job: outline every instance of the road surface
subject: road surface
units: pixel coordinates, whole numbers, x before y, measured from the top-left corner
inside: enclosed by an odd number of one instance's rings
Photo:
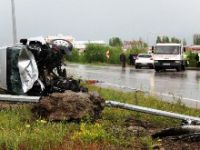
[[[102,81],[101,86],[120,88],[124,90],[141,90],[147,93],[154,95],[160,96],[164,100],[171,101],[175,101],[180,100],[184,103],[189,106],[196,107],[200,108],[200,71],[190,70],[183,72],[177,72],[173,70],[169,70],[165,72],[160,72],[158,73],[151,69],[136,69],[133,67],[127,67],[125,70],[120,67],[106,66],[93,66],[87,65],[71,64],[67,66],[68,74],[74,75],[83,79],[93,79],[97,80]]]

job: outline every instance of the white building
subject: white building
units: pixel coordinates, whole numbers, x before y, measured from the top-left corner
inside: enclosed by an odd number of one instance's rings
[[[83,51],[86,49],[87,44],[99,44],[104,45],[107,43],[104,41],[74,41],[73,44],[74,48],[78,49],[81,53]]]
[[[58,36],[48,36],[47,35],[46,40],[49,41],[56,39],[61,39],[70,41],[72,44],[75,40],[75,38],[71,36],[65,36],[61,34],[56,35]]]

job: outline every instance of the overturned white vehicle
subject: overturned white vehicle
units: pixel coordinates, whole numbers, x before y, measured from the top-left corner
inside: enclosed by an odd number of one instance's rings
[[[1,53],[0,58],[1,56],[0,63],[0,85],[2,89],[9,91],[7,92],[13,93],[22,94],[27,92],[32,88],[34,84],[38,79],[39,76],[38,69],[34,56],[33,56],[32,52],[27,49],[26,46],[21,45],[17,45],[12,47],[2,48],[0,52]]]
[[[87,90],[79,86],[79,81],[66,77],[66,70],[62,68],[64,56],[72,51],[73,46],[69,41],[62,39],[56,39],[46,42],[46,39],[39,37],[41,38],[23,39],[20,40],[20,44],[9,47],[5,47],[0,49],[0,87],[4,92],[16,95],[31,95],[35,96],[46,95],[53,92],[63,92],[66,90],[71,90],[76,91]]]

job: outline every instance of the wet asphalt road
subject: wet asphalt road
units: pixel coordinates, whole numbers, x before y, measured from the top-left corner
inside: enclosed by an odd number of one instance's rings
[[[165,72],[161,72],[157,73],[152,69],[136,69],[133,67],[128,67],[123,71],[121,67],[105,66],[93,66],[85,65],[71,64],[67,66],[68,73],[74,75],[83,79],[93,79],[97,80],[102,81],[101,85],[104,86],[120,88],[126,90],[132,90],[136,89],[141,90],[154,95],[160,96],[163,100],[174,101],[179,99],[187,105],[189,106],[196,107],[200,108],[200,71],[189,70],[182,72],[177,72],[174,70],[169,70]]]

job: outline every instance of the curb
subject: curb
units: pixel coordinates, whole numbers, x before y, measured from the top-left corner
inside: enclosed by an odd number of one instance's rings
[[[189,70],[200,70],[200,68],[194,67],[187,67],[184,69]]]

